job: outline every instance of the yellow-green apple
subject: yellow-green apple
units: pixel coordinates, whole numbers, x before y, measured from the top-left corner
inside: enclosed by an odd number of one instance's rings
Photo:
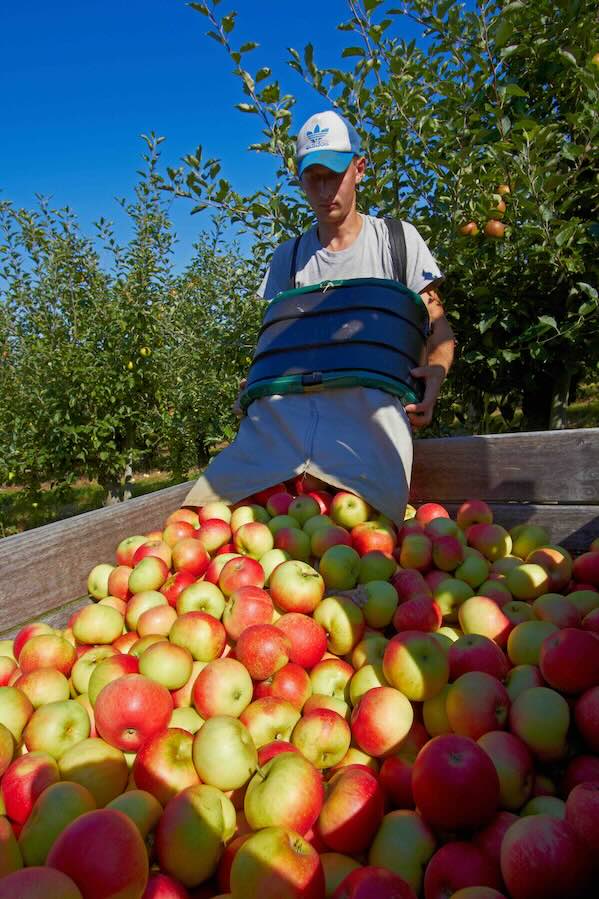
[[[595,753],[599,753],[599,687],[595,686],[584,692],[576,701],[574,708],[575,719],[578,730],[588,747]]]
[[[127,565],[120,565],[113,569],[109,576],[107,584],[109,596],[115,596],[126,601],[130,598],[131,593],[129,589],[129,578],[133,569]]]
[[[346,661],[336,658],[325,658],[313,667],[310,673],[310,677],[313,693],[334,696],[343,700],[349,700],[349,683],[354,673],[354,668]]]
[[[204,719],[197,713],[195,709],[188,706],[174,707],[169,723],[169,728],[180,728],[188,732],[193,735],[204,725]]]
[[[426,823],[436,830],[447,831],[475,830],[489,821],[496,812],[499,800],[499,780],[493,763],[486,752],[471,738],[451,734],[434,737],[422,748],[414,764],[412,775],[412,786],[415,803]]]
[[[405,631],[394,636],[386,647],[383,663],[383,672],[389,683],[404,694],[409,700],[423,701],[435,695],[445,686],[449,679],[449,668],[448,653],[431,634],[418,631]]]
[[[0,779],[12,761],[15,753],[16,743],[12,734],[5,725],[0,724]],[[0,863],[0,877],[2,868]]]
[[[289,639],[280,629],[270,624],[257,624],[244,629],[236,643],[235,652],[236,658],[245,666],[253,680],[261,681],[271,676],[289,662],[290,643]]]
[[[474,595],[472,587],[464,581],[457,578],[451,578],[445,577],[433,590],[433,597],[438,606],[445,621],[450,622],[457,622],[459,608],[463,602]]]
[[[309,518],[303,523],[302,528],[304,531],[311,538],[317,530],[318,530],[322,527],[334,525],[333,520],[327,514],[319,513]]]
[[[464,562],[464,553],[462,544],[456,536],[449,535],[433,536],[432,545],[432,556],[433,564],[438,569],[445,572],[453,572]]]
[[[325,629],[312,618],[299,612],[290,612],[280,617],[274,624],[288,637],[291,643],[291,648],[289,654],[289,660],[304,668],[308,671],[320,662],[327,649],[327,637]]]
[[[43,634],[52,634],[56,633],[55,629],[51,627],[43,622],[34,622],[25,625],[20,629],[12,642],[12,657],[18,661],[19,656],[22,649],[25,644],[31,637]],[[2,653],[10,655],[11,653]]]
[[[383,634],[368,632],[363,638],[353,649],[351,659],[351,663],[356,671],[366,664],[377,665],[382,665],[385,650],[389,640]]]
[[[358,669],[351,678],[349,687],[350,701],[353,707],[356,705],[361,697],[369,690],[375,687],[388,686],[388,683],[383,673],[382,664],[376,666],[372,665],[365,665]]]
[[[471,499],[465,501],[460,507],[457,512],[456,517],[457,524],[464,530],[477,523],[486,524],[491,524],[493,521],[493,514],[491,509],[485,501],[478,499]]]
[[[73,667],[71,673],[71,678],[72,684],[77,693],[86,693],[88,690],[90,677],[97,664],[104,659],[108,658],[117,654],[117,651],[111,646],[102,645],[98,646],[93,646],[88,649],[78,658]],[[23,679],[32,677],[36,673],[32,671],[30,675],[23,675]],[[70,697],[66,696],[56,697],[56,699],[66,699]],[[36,702],[36,706],[42,703]]]
[[[455,570],[454,577],[467,582],[474,590],[486,581],[489,575],[489,562],[477,551],[470,547],[464,547],[464,560]]]
[[[170,691],[180,689],[188,680],[192,673],[193,659],[190,652],[185,648],[172,643],[167,640],[163,640],[156,643],[146,649],[139,657],[139,673],[164,686]]]
[[[64,674],[55,669],[46,668],[33,670],[27,674],[21,674],[14,684],[30,701],[34,708],[49,702],[66,700],[70,698],[69,682]],[[82,656],[74,666],[73,672],[77,664],[86,656]],[[79,690],[78,686],[74,684],[78,692],[85,692],[85,690]]]
[[[118,610],[105,605],[97,604],[83,607],[77,616],[73,625],[73,633],[77,642],[91,645],[110,644],[123,632],[125,622],[124,617]],[[37,640],[52,639],[49,637],[38,637]],[[30,640],[28,645],[34,642]]]
[[[405,695],[392,687],[383,686],[373,688],[363,695],[353,710],[351,718],[351,733],[353,739],[360,749],[377,759],[397,752],[403,740],[409,732],[413,721],[413,710],[411,704]]]
[[[493,561],[490,567],[489,578],[495,580],[504,581],[508,573],[514,568],[522,564],[522,560],[518,557],[510,554]]]
[[[132,647],[138,642],[139,638],[138,634],[134,631],[127,631],[114,641],[113,648],[119,653],[128,654]]]
[[[409,630],[416,630],[426,632],[436,632],[442,624],[442,615],[440,607],[432,597],[425,595],[420,595],[401,603],[397,608],[393,616],[393,626],[397,632]]]
[[[100,607],[104,606],[108,606],[119,611],[124,618],[127,606],[127,602],[115,596],[109,596],[99,600],[98,604]],[[74,644],[77,643],[73,635],[73,628],[68,628],[69,633],[62,632],[64,637]]]
[[[547,592],[548,588],[549,578],[547,571],[540,565],[526,562],[513,568],[507,573],[505,583],[515,599],[530,601]]]
[[[513,600],[512,595],[508,589],[502,581],[495,579],[489,579],[480,584],[476,589],[477,595],[482,595],[492,599],[502,608]]]
[[[387,555],[379,550],[373,550],[367,552],[361,556],[358,583],[363,584],[374,580],[379,581],[388,581],[395,572],[397,568],[397,564],[392,556]]]
[[[244,811],[250,827],[254,830],[272,826],[279,826],[291,828],[303,835],[311,829],[319,815],[324,801],[324,788],[321,774],[312,763],[299,752],[278,753],[254,774],[247,788],[244,801]]]
[[[368,864],[387,869],[407,881],[417,895],[421,894],[423,882],[423,873],[437,846],[437,841],[435,835],[419,814],[413,811],[401,809],[392,811],[385,815],[369,849]]]
[[[253,695],[254,700],[267,697],[274,697],[288,701],[300,712],[313,691],[309,675],[305,669],[296,663],[290,662],[271,676],[256,684]]]
[[[414,721],[408,733],[395,753],[385,758],[380,769],[379,781],[385,793],[389,798],[392,806],[396,808],[414,809],[415,805],[412,792],[411,782],[412,768],[419,751],[428,742],[429,736],[423,724],[418,721]]]
[[[47,865],[63,872],[75,882],[84,896],[141,896],[145,888],[149,872],[148,854],[143,840],[135,824],[123,813],[115,809],[99,809],[87,812],[77,818],[66,827],[54,843],[47,857]]]
[[[417,508],[415,516],[416,520],[424,525],[426,525],[434,519],[439,517],[450,518],[449,514],[446,508],[440,504],[435,502],[428,502],[421,505]]]
[[[513,628],[512,624],[495,601],[488,597],[475,595],[464,601],[458,609],[458,621],[464,634],[480,634],[494,641],[500,646],[505,646],[510,632]]]
[[[270,495],[266,502],[266,509],[269,515],[273,517],[280,515],[286,515],[290,506],[294,499],[294,496],[284,489]]]
[[[327,550],[335,546],[339,546],[343,545],[351,547],[352,543],[351,533],[343,527],[331,523],[330,525],[324,526],[317,529],[310,535],[311,555],[321,558]]]
[[[19,667],[24,675],[39,668],[53,668],[68,676],[77,657],[75,649],[71,643],[58,634],[39,634],[28,639],[19,652]],[[95,605],[90,605],[84,608],[95,609],[99,607]],[[113,610],[104,607],[104,611],[117,613]]]
[[[23,868],[23,861],[22,854],[16,839],[15,830],[9,819],[5,816],[0,816],[0,897],[1,895],[6,876]],[[4,892],[4,897],[9,897],[8,893]],[[20,895],[18,891],[15,895]],[[46,899],[45,895],[42,899]]]
[[[288,553],[292,560],[296,560],[308,562],[311,554],[311,544],[310,537],[298,526],[293,527],[285,527],[278,530],[274,538],[274,546],[278,549],[282,550]]]
[[[217,585],[203,580],[198,580],[183,589],[176,600],[176,610],[179,615],[192,611],[202,611],[212,615],[215,619],[221,619],[225,606],[225,597]]]
[[[577,627],[580,625],[581,618],[579,610],[576,607],[568,598],[558,593],[546,593],[535,599],[532,605],[533,616],[538,620],[548,621],[560,628]]]
[[[211,615],[200,611],[191,611],[179,616],[173,625],[169,634],[170,643],[186,648],[191,654],[194,660],[208,662],[221,657],[226,641],[226,632],[222,623]]]
[[[314,829],[319,838],[332,850],[354,855],[367,851],[382,821],[384,812],[384,797],[375,773],[357,767],[337,772],[327,784],[326,797]]]
[[[331,503],[329,513],[335,523],[349,530],[368,520],[371,514],[371,510],[367,503],[360,497],[346,491],[340,491],[335,494]]]
[[[452,728],[447,713],[447,697],[451,688],[451,684],[446,684],[441,691],[431,698],[426,700],[422,705],[422,719],[427,732],[432,737],[452,732]]]
[[[14,822],[21,824],[26,821],[37,798],[46,788],[60,780],[58,765],[54,757],[45,751],[32,751],[18,757],[9,765],[2,778],[0,789],[5,810],[5,814]]]
[[[532,793],[534,778],[534,760],[530,751],[524,742],[514,734],[498,730],[488,732],[479,738],[478,742],[492,760],[498,775],[500,787],[500,795],[499,804],[502,809],[517,811],[526,803]]]
[[[519,812],[520,816],[523,817],[532,815],[545,814],[563,821],[566,816],[566,805],[565,801],[555,796],[542,795],[533,797],[523,805]]]
[[[533,550],[526,558],[526,562],[541,565],[548,573],[548,591],[560,593],[568,584],[572,573],[572,558],[570,554],[564,547],[557,545],[546,545]]]
[[[88,737],[90,733],[90,719],[85,709],[78,703],[74,699],[49,703],[36,709],[27,724],[23,733],[24,742],[29,752],[38,751],[46,752],[57,759],[72,746]]]
[[[310,762],[318,769],[333,767],[344,757],[350,745],[352,735],[348,724],[344,717],[331,709],[317,708],[304,713],[295,726],[291,736],[291,741]]]
[[[398,604],[398,595],[395,587],[386,580],[372,580],[363,585],[366,596],[362,609],[367,625],[374,628],[384,628],[390,624]]]
[[[93,707],[101,690],[109,683],[119,678],[124,675],[137,673],[139,669],[139,665],[138,658],[129,654],[119,654],[106,658],[95,665],[88,682],[88,687],[87,694]]]
[[[450,625],[442,625],[438,631],[434,632],[434,635],[449,642],[444,644],[448,649],[451,643],[455,642],[464,635],[461,629]]]
[[[177,619],[177,611],[170,605],[163,606],[162,605],[148,609],[139,616],[137,624],[137,630],[139,637],[154,635],[167,637],[174,623]]]
[[[146,610],[158,606],[164,606],[168,605],[168,601],[164,595],[156,590],[145,590],[134,594],[128,602],[125,617],[125,623],[128,630],[137,630],[137,626],[139,618]]]
[[[279,530],[286,528],[297,528],[299,523],[296,518],[295,518],[290,515],[277,515],[269,520],[268,526],[273,536],[276,536]]]
[[[340,853],[330,852],[320,852],[320,858],[323,870],[325,882],[325,889],[324,896],[328,899],[332,896],[335,890],[344,879],[354,870],[360,867],[360,864],[354,859],[349,856]]]
[[[27,897],[27,899],[82,899],[82,894],[73,880],[61,872],[45,866],[32,866],[7,873],[0,881],[0,899],[14,899],[14,897]]]
[[[362,638],[365,628],[365,620],[361,609],[347,596],[341,594],[327,597],[321,601],[314,611],[313,616],[315,621],[323,627],[327,635],[327,645],[330,652],[340,656],[350,653]]]
[[[512,702],[525,690],[531,687],[545,686],[545,682],[538,667],[534,665],[527,664],[515,666],[509,670],[504,680],[505,685]]]
[[[150,793],[164,806],[174,796],[188,787],[199,783],[200,779],[192,758],[192,748],[193,738],[190,732],[180,728],[166,727],[146,739],[137,751],[132,770],[133,778],[137,787]]]
[[[550,541],[550,535],[546,528],[539,525],[531,524],[520,524],[512,528],[509,533],[512,538],[512,554],[522,559],[526,559],[532,552],[540,547],[546,546]]]
[[[426,572],[432,567],[432,539],[423,533],[410,533],[406,535],[401,544],[398,561],[401,567],[405,569],[413,569],[420,572]]]
[[[205,520],[193,535],[198,540],[202,543],[209,554],[212,555],[215,553],[230,541],[232,537],[232,530],[228,523],[219,518]]]
[[[567,821],[561,821],[546,815],[535,815],[518,819],[506,832],[501,848],[501,872],[509,894],[516,899],[559,899],[566,896],[571,897],[587,895],[592,882],[592,872],[590,852]]]
[[[228,636],[233,640],[237,640],[246,628],[258,624],[271,624],[273,616],[273,603],[268,593],[260,587],[252,586],[244,586],[233,592],[225,605],[222,617],[222,622]]]
[[[584,782],[575,786],[568,795],[566,802],[566,820],[572,827],[582,842],[594,853],[599,852],[599,844],[597,824],[599,813],[599,782]]]
[[[487,559],[492,562],[510,554],[512,549],[512,539],[509,533],[501,525],[495,524],[475,523],[469,527],[466,533],[468,544],[479,551]]]
[[[599,592],[589,589],[577,589],[567,594],[568,600],[574,604],[579,611],[582,618],[599,607]]]
[[[230,524],[232,513],[230,507],[222,501],[215,501],[208,503],[199,510],[198,521],[202,524],[209,520],[220,519]]]
[[[506,616],[514,626],[526,622],[533,620],[532,604],[518,600],[514,600],[506,603],[501,608]]]
[[[260,560],[261,567],[263,568],[266,587],[270,585],[270,579],[275,569],[284,562],[288,561],[292,558],[289,553],[282,549],[274,548],[266,553]]]
[[[272,696],[267,696],[253,700],[244,710],[239,718],[251,737],[256,748],[259,749],[275,740],[289,741],[293,730],[300,717],[300,713],[298,709],[285,699]]]
[[[290,829],[276,826],[265,828],[251,835],[239,848],[234,858],[230,873],[231,899],[244,899],[248,896],[260,896],[264,899],[320,899],[324,896],[324,875],[318,852],[300,834]]]
[[[341,761],[329,771],[331,775],[336,772],[348,767],[366,768],[378,775],[380,765],[378,760],[354,746],[351,746]]]
[[[163,812],[163,808],[155,797],[146,791],[135,789],[130,789],[118,796],[108,804],[107,808],[117,809],[126,815],[137,827],[144,841],[154,829]]]
[[[210,562],[210,557],[207,551],[201,542],[193,537],[189,537],[179,540],[172,549],[172,563],[175,571],[187,571],[198,577],[202,576],[205,572]]]
[[[495,643],[487,637],[477,634],[466,634],[454,641],[448,651],[450,670],[450,680],[454,681],[462,674],[468,671],[483,671],[501,680],[505,677],[509,669],[509,663],[502,649]]]
[[[192,696],[194,705],[199,714],[206,719],[219,715],[227,715],[237,719],[251,701],[253,692],[253,686],[251,678],[245,667],[235,659],[226,657],[211,662],[198,674],[192,689]]]
[[[192,523],[179,520],[166,525],[161,535],[161,540],[165,543],[172,549],[177,542],[182,539],[188,537],[192,537],[196,534],[196,529]]]
[[[87,590],[90,595],[97,600],[109,595],[108,581],[109,577],[115,566],[105,563],[97,565],[90,571],[87,581]]]
[[[513,666],[526,664],[539,665],[541,647],[545,639],[559,630],[555,625],[548,621],[530,620],[518,624],[510,633],[507,645],[507,654]]]
[[[312,497],[306,494],[296,497],[290,504],[286,513],[295,519],[302,526],[311,518],[320,514],[320,504]]]
[[[242,587],[251,586],[262,588],[264,584],[264,571],[258,561],[249,557],[235,556],[225,562],[218,576],[218,585],[223,594],[227,598]]]
[[[0,686],[6,686],[12,675],[17,668],[17,664],[14,658],[11,658],[7,656],[0,656]]]
[[[509,716],[509,729],[527,745],[535,757],[543,761],[557,761],[563,758],[567,750],[566,739],[570,721],[570,711],[567,701],[556,691],[547,687],[531,687],[520,694],[512,703]]]
[[[175,521],[185,521],[191,523],[194,527],[198,527],[201,519],[196,510],[185,507],[177,509],[168,516],[165,523],[167,525]],[[229,507],[223,507],[226,509]]]
[[[235,550],[242,555],[259,560],[263,555],[274,547],[274,540],[272,532],[266,524],[256,521],[247,523],[242,525],[234,532],[233,539]]]
[[[435,899],[442,899],[447,896],[455,896],[456,892],[462,888],[471,886],[497,888],[501,887],[501,876],[494,861],[475,845],[465,841],[449,841],[439,848],[430,859],[425,872],[424,881],[425,895]]]
[[[324,596],[325,584],[322,576],[311,566],[303,561],[292,559],[281,564],[272,572],[269,584],[270,596],[277,607],[284,612],[292,612],[310,614],[314,611]]]
[[[318,709],[328,709],[334,711],[349,722],[351,715],[351,711],[349,703],[338,697],[320,693],[313,693],[306,702],[302,711],[305,714]]]
[[[104,807],[125,790],[129,776],[129,769],[123,752],[100,738],[87,738],[69,748],[59,759],[59,769],[62,780],[76,783],[90,792],[97,807]]]
[[[112,745],[126,752],[136,752],[148,737],[168,726],[173,707],[172,698],[165,687],[140,674],[129,674],[112,681],[102,688],[94,704],[95,725],[99,736]]]
[[[466,542],[463,533],[456,522],[450,518],[438,517],[428,522],[425,527],[424,531],[433,540],[442,536],[452,536],[456,537],[465,544]]]
[[[548,685],[562,693],[571,694],[579,694],[590,688],[599,685],[599,646],[594,635],[578,628],[566,627],[546,637],[541,646],[539,662],[541,673]]]

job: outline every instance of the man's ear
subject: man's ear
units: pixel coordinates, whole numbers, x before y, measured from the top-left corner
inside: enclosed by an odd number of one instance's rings
[[[362,156],[355,159],[354,163],[356,170],[356,183],[359,183],[363,178],[365,173],[366,165],[366,157]]]

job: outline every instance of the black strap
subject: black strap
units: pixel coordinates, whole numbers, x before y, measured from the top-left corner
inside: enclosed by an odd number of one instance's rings
[[[405,236],[403,225],[401,221],[385,215],[384,220],[388,228],[393,269],[394,279],[405,285],[407,276],[406,265],[407,267],[407,256]]]
[[[295,289],[297,285],[296,284],[297,258],[298,250],[302,235],[300,235],[295,238],[293,246],[291,262],[290,267],[290,289]]]

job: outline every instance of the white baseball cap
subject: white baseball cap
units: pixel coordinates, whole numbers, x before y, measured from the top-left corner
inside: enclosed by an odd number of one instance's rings
[[[354,127],[335,111],[325,111],[313,115],[305,122],[298,133],[296,145],[296,155],[298,166],[298,175],[301,176],[305,169],[312,165],[319,164],[339,173],[347,169],[353,157],[360,155],[360,138]]]

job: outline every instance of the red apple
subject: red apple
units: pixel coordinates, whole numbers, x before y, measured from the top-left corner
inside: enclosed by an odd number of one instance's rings
[[[392,530],[381,525],[379,521],[367,521],[355,526],[351,531],[352,547],[363,557],[367,552],[379,551],[391,556],[396,545],[396,537]]]
[[[584,741],[593,752],[599,753],[599,687],[594,687],[584,692],[577,700],[574,709],[575,720],[578,729]]]
[[[391,687],[374,687],[363,695],[351,715],[351,729],[354,740],[363,751],[374,757],[383,757],[397,752],[402,742],[409,732],[413,721],[413,710],[409,701],[403,693]]]
[[[384,868],[369,866],[354,869],[340,884],[332,894],[332,899],[416,899],[416,894],[408,883],[402,878]]]
[[[509,695],[506,689],[498,679],[484,672],[467,672],[459,677],[449,688],[446,700],[446,712],[449,723],[453,732],[476,740],[490,731],[502,730],[506,727],[510,703]]]
[[[270,624],[257,624],[244,629],[236,643],[235,652],[237,659],[245,666],[253,680],[263,680],[273,675],[288,663],[291,645],[289,639],[280,629]]]
[[[165,687],[139,674],[129,674],[112,681],[102,689],[94,704],[95,724],[99,735],[112,745],[126,752],[137,752],[146,739],[168,726],[173,707],[171,696]]]
[[[384,810],[383,794],[379,786],[376,775],[366,770],[355,767],[342,770],[329,781],[326,798],[315,826],[316,832],[330,849],[351,855],[365,851],[370,845],[382,821]]]
[[[281,616],[275,624],[290,640],[291,646],[289,655],[290,661],[299,665],[306,670],[311,670],[322,659],[327,647],[327,640],[326,631],[312,618],[304,614],[292,612]]]
[[[582,782],[575,786],[568,795],[566,802],[566,820],[572,827],[581,841],[594,853],[596,858],[599,851],[599,831],[596,824],[599,819],[599,781]]]
[[[501,878],[494,862],[480,848],[470,843],[457,841],[447,843],[436,851],[427,865],[424,880],[424,888],[426,899],[444,899],[455,894],[459,890],[465,887],[487,886],[495,889],[501,887]]]
[[[242,587],[251,586],[262,588],[264,585],[264,571],[258,561],[247,556],[238,556],[227,561],[220,572],[218,579],[218,586],[227,598]]]
[[[188,571],[179,571],[167,578],[167,579],[161,587],[160,591],[166,598],[170,606],[176,607],[178,597],[187,587],[196,582],[196,576]]]
[[[204,574],[210,562],[210,557],[207,551],[201,542],[192,537],[187,537],[178,541],[173,548],[172,553],[172,560],[173,566],[176,571],[186,571],[198,577]]]
[[[225,606],[222,618],[222,622],[229,637],[233,640],[238,640],[243,631],[248,627],[261,624],[271,624],[273,615],[273,604],[270,596],[266,591],[256,586],[244,586],[233,592]]]
[[[0,899],[16,899],[16,897],[31,899],[82,899],[82,894],[73,880],[61,872],[45,866],[34,866],[7,873],[0,878]]]
[[[432,520],[439,517],[450,518],[449,514],[445,507],[435,502],[427,502],[418,507],[415,516],[416,520],[424,525],[428,524]]]
[[[463,530],[467,530],[471,525],[476,523],[491,524],[493,520],[493,514],[491,508],[483,501],[479,499],[471,499],[464,502],[457,511],[456,518],[457,523]]]
[[[303,835],[313,826],[320,813],[324,800],[324,789],[320,772],[300,753],[292,752],[277,755],[269,760],[264,767],[256,772],[249,783],[244,800],[244,811],[250,827],[254,830],[272,826],[279,826],[292,829]]]
[[[254,699],[266,697],[273,697],[283,699],[289,702],[300,712],[312,692],[311,682],[308,674],[303,667],[293,662],[289,662],[271,676],[255,685],[254,692]]]
[[[477,634],[470,634],[459,637],[448,650],[448,655],[450,670],[450,680],[453,681],[463,674],[470,671],[482,671],[502,681],[507,674],[510,666],[504,652],[490,638]]]
[[[279,827],[268,827],[250,836],[237,851],[230,871],[231,899],[245,899],[249,896],[261,897],[261,899],[321,899],[324,895],[324,876],[318,852],[296,832]]]
[[[498,774],[500,786],[500,797],[499,804],[501,808],[515,811],[521,808],[530,797],[532,792],[534,779],[534,761],[532,755],[525,743],[513,734],[501,731],[489,731],[479,738],[478,743],[491,758]]]
[[[546,682],[552,687],[563,693],[576,694],[599,685],[599,648],[596,638],[590,633],[574,627],[566,627],[546,637],[541,646],[539,663],[541,672]]]
[[[18,757],[9,765],[3,776],[0,787],[6,815],[13,821],[21,824],[26,821],[37,798],[47,787],[59,781],[60,777],[58,765],[55,759],[46,752],[34,751]]]
[[[227,715],[237,718],[250,703],[253,691],[253,686],[251,678],[245,667],[238,660],[231,658],[220,658],[209,663],[197,676],[192,691],[193,702],[196,709],[201,716],[206,719],[218,715]]]
[[[272,600],[278,608],[285,612],[311,614],[323,598],[325,587],[323,579],[317,571],[305,562],[292,559],[277,566],[271,575],[269,582],[269,589]]]

